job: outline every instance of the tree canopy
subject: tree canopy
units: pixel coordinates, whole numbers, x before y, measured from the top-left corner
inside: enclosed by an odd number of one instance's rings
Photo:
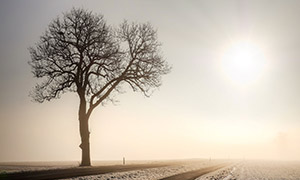
[[[88,120],[91,114],[96,107],[108,100],[113,101],[112,93],[117,93],[122,91],[122,85],[127,84],[131,87],[133,91],[140,91],[146,96],[150,95],[152,90],[161,85],[161,76],[170,72],[170,67],[163,58],[160,50],[161,44],[157,39],[157,33],[150,23],[129,23],[125,21],[118,27],[112,27],[107,25],[102,15],[98,15],[86,10],[73,8],[70,12],[65,13],[62,18],[57,18],[52,21],[44,34],[40,37],[40,41],[33,47],[29,48],[31,59],[30,63],[34,76],[42,81],[36,85],[31,95],[35,101],[40,102],[49,101],[55,98],[59,98],[61,94],[69,91],[77,93],[80,99],[79,108],[79,115],[81,142],[80,147],[82,150],[82,166],[87,166],[91,165],[90,158],[90,153]]]
[[[84,94],[85,98],[89,101],[89,106],[92,109],[104,101],[110,99],[109,95],[114,91],[120,91],[122,83],[128,83],[134,91],[140,91],[149,97],[152,88],[161,86],[161,75],[168,73],[171,67],[162,58],[160,50],[161,44],[157,39],[157,32],[153,28],[150,23],[141,24],[124,22],[117,28],[113,28],[107,25],[102,15],[96,15],[83,9],[73,9],[69,12],[64,14],[63,19],[57,18],[51,22],[48,29],[41,37],[35,48],[30,48],[32,70],[35,77],[43,79],[42,83],[36,85],[32,95],[35,101],[41,102],[55,98],[59,98],[62,93],[69,91]]]

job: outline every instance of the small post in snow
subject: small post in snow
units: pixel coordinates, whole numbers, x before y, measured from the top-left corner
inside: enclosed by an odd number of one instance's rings
[[[125,165],[125,157],[123,157],[123,165]]]

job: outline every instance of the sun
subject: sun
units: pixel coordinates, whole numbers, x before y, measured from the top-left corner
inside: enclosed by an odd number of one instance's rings
[[[221,58],[221,66],[223,72],[227,78],[235,83],[242,85],[247,85],[253,83],[259,79],[262,75],[266,66],[266,59],[264,54],[262,50],[259,46],[254,43],[247,41],[239,41],[241,42],[234,43],[225,50]]]

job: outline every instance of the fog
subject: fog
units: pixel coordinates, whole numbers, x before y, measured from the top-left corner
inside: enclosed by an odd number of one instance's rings
[[[299,118],[300,98],[300,53],[299,49],[300,39],[300,1],[249,1],[244,0],[217,1],[213,0],[195,1],[95,1],[20,1],[2,0],[0,4],[0,119],[0,161],[79,161],[81,155],[78,116],[78,97],[71,93],[63,94],[61,98],[40,104],[32,102],[28,94],[37,82],[33,77],[28,61],[31,59],[27,48],[34,46],[46,29],[51,20],[74,7],[81,7],[103,15],[109,25],[118,26],[125,18],[130,22],[150,22],[158,31],[158,39],[163,44],[162,49],[164,57],[173,67],[172,72],[164,77],[162,85],[149,99],[125,86],[126,93],[117,95],[119,102],[115,105],[109,103],[105,106],[98,107],[90,118],[91,144],[91,160],[116,160],[124,158],[135,160],[199,158],[218,158],[300,160],[300,123]],[[222,66],[222,57],[229,45],[245,40],[250,40],[259,47],[264,55],[266,67],[247,84],[245,79],[237,83]],[[255,69],[249,75],[257,73]]]

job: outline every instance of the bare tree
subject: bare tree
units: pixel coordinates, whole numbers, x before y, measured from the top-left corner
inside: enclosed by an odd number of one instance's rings
[[[99,105],[109,100],[113,101],[112,93],[117,93],[122,91],[122,84],[128,84],[135,91],[140,91],[146,96],[150,95],[153,89],[161,85],[161,76],[169,72],[170,68],[160,54],[160,48],[161,44],[157,41],[157,34],[150,24],[140,24],[124,22],[118,28],[114,29],[107,25],[102,15],[98,15],[83,9],[74,9],[69,12],[65,13],[62,18],[57,18],[50,23],[48,28],[44,34],[40,37],[40,41],[33,47],[29,48],[31,59],[30,63],[35,78],[42,78],[41,83],[37,84],[31,94],[34,100],[41,103],[45,101],[60,97],[61,94],[69,91],[77,93],[80,101],[79,108],[79,116],[82,156],[81,166],[91,166],[89,139],[90,135],[88,121],[94,109]]]

